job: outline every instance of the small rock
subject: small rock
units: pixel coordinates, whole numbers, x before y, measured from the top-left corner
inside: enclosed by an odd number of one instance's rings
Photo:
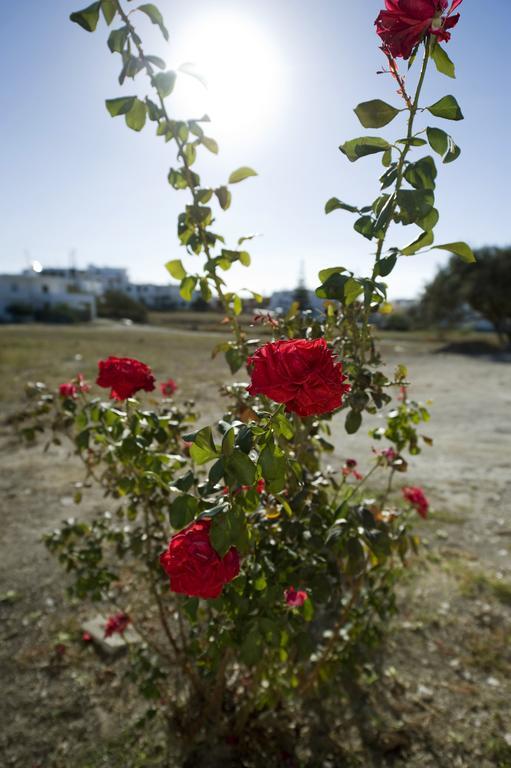
[[[421,684],[418,686],[417,693],[418,695],[423,701],[428,702],[434,700],[434,691],[431,689]]]
[[[487,682],[488,685],[492,687],[499,687],[500,685],[500,683],[496,678],[492,677],[488,677],[486,682]]]
[[[448,534],[445,530],[441,529],[437,529],[439,530],[436,530],[436,537],[442,540],[447,540],[448,538]]]
[[[507,733],[505,734],[504,734],[503,738],[506,744],[510,747],[511,747],[511,733]]]
[[[107,638],[104,637],[105,627],[107,620],[104,616],[99,615],[94,618],[83,623],[82,627],[82,631],[88,633],[101,650],[109,655],[114,656],[126,651],[128,645],[137,644],[141,642],[141,638],[131,625],[126,629],[123,636],[118,633],[113,634]]]

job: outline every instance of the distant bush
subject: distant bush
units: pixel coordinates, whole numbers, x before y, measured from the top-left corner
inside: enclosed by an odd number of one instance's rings
[[[381,326],[384,330],[393,331],[410,331],[412,327],[412,321],[408,314],[401,312],[397,313],[394,313],[387,316]]]
[[[99,317],[120,320],[126,318],[138,323],[143,323],[147,322],[148,312],[145,306],[120,291],[110,290],[105,293],[98,301],[97,308]]]

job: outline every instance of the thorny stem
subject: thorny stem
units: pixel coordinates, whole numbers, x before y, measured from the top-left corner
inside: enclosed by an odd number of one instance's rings
[[[167,111],[164,99],[153,83],[154,70],[151,64],[147,60],[139,38],[131,21],[118,0],[115,1],[119,13],[130,33],[131,38],[136,48],[145,70],[158,97],[159,104],[165,119],[170,122],[170,117]],[[233,332],[239,345],[243,346],[243,334],[238,321],[226,298],[222,288],[221,280],[214,268],[210,271],[218,297],[229,320]],[[184,151],[185,143],[176,135],[175,140],[178,150],[178,157],[182,160],[185,171],[185,175],[193,200],[194,207],[200,204],[197,192],[192,180],[192,172]],[[207,266],[212,263],[211,251],[203,227],[198,225],[201,241],[207,260]]]
[[[409,114],[407,134],[407,142],[400,156],[397,168],[397,174],[394,194],[392,195],[390,203],[390,213],[385,224],[381,235],[378,241],[373,278],[374,280],[378,275],[378,267],[387,233],[395,211],[397,203],[397,197],[402,185],[406,159],[411,146],[410,142],[413,137],[413,130],[414,120],[418,110],[419,101],[430,56],[430,42],[428,38],[425,44],[425,51],[420,75],[413,102],[409,108]]]

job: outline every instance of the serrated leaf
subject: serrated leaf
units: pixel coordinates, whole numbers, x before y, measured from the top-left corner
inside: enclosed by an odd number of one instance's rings
[[[377,265],[378,274],[382,277],[386,277],[391,273],[395,266],[397,261],[397,255],[390,255],[390,256],[380,259]]]
[[[434,127],[428,127],[426,130],[429,143],[433,150],[443,157],[448,150],[449,137],[447,133],[441,129]]]
[[[144,4],[138,7],[138,9],[147,15],[153,24],[157,25],[159,27],[164,39],[168,41],[169,37],[168,31],[164,23],[164,20],[162,15],[158,8],[153,4]]]
[[[182,280],[180,287],[179,292],[182,298],[186,301],[191,301],[193,296],[197,281],[197,277],[187,276]]]
[[[438,42],[433,46],[432,57],[438,71],[443,74],[451,78],[455,78],[455,67],[444,48],[443,49]]]
[[[152,82],[158,93],[162,99],[168,97],[172,92],[174,88],[177,76],[175,71],[169,70],[170,71],[158,73],[152,77]]]
[[[136,98],[130,110],[126,113],[125,118],[126,123],[132,130],[139,131],[144,127],[146,121],[147,111],[146,103]]]
[[[241,167],[231,173],[228,180],[230,184],[238,183],[249,177],[259,175],[252,168],[248,167]]]
[[[222,210],[227,210],[231,203],[232,195],[229,189],[225,186],[221,186],[214,191],[219,203]]]
[[[405,256],[410,256],[415,254],[419,250],[424,247],[428,246],[432,244],[434,239],[433,232],[431,231],[427,231],[422,233],[417,239],[404,248],[400,249],[401,254]]]
[[[454,96],[450,95],[444,97],[426,109],[433,115],[440,118],[457,121],[464,119],[460,106]]]
[[[112,53],[115,52],[121,53],[123,50],[129,35],[129,26],[124,26],[117,29],[111,31],[107,43],[109,48]]]
[[[107,99],[105,102],[108,111],[112,117],[123,115],[128,113],[132,107],[136,99],[135,95],[128,97],[122,97],[111,99]]]
[[[187,274],[185,270],[181,260],[177,259],[176,260],[172,260],[166,263],[165,267],[171,276],[175,279],[180,281],[184,279]]]
[[[117,11],[117,6],[115,0],[101,0],[101,8],[105,21],[108,26],[112,23]]]
[[[472,250],[467,243],[461,241],[457,242],[433,246],[437,249],[445,250],[460,257],[465,263],[473,263],[477,261]]]
[[[346,155],[352,163],[365,156],[377,153],[384,152],[390,148],[390,143],[379,137],[361,137],[346,142],[338,148]]]
[[[380,128],[391,122],[401,110],[397,109],[383,101],[379,99],[376,99],[361,103],[356,107],[354,111],[362,125],[366,128]]]
[[[100,0],[92,4],[84,9],[70,14],[70,20],[82,27],[86,31],[91,32],[95,31],[99,18],[101,4]]]
[[[217,155],[219,150],[218,144],[215,139],[205,136],[203,136],[201,140],[202,144],[211,152]]]
[[[337,209],[345,210],[352,213],[358,212],[358,208],[355,207],[342,202],[337,197],[332,197],[325,205],[325,213],[328,214]]]

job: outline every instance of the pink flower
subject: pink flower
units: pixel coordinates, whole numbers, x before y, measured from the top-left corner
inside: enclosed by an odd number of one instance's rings
[[[284,591],[285,602],[288,606],[294,608],[303,606],[304,602],[308,599],[308,595],[306,591],[302,590],[295,590],[293,586],[291,586]]]
[[[176,383],[171,377],[166,381],[160,383],[160,390],[163,396],[168,397],[172,397],[175,393],[178,387]]]
[[[400,57],[408,59],[417,45],[421,42],[425,35],[430,33],[436,35],[439,41],[448,41],[452,35],[448,30],[452,28],[458,23],[460,14],[451,15],[456,8],[461,4],[462,0],[454,0],[447,14],[443,15],[448,6],[448,0],[385,0],[385,10],[380,12],[375,22],[377,33],[383,42],[383,49],[395,58]]]
[[[119,612],[109,617],[105,625],[104,636],[106,639],[115,633],[124,634],[131,620],[129,616],[123,612]]]
[[[90,633],[85,631],[82,634],[82,641],[86,643],[88,643],[92,641],[92,637]]]
[[[423,519],[427,518],[429,507],[429,503],[421,487],[403,487],[402,492],[403,496],[419,514]]]

